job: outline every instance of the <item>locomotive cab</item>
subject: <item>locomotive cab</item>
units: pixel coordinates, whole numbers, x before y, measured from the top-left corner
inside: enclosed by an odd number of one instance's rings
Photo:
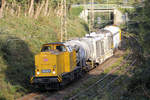
[[[35,76],[31,78],[31,83],[36,84],[40,84],[45,83],[49,84],[50,83],[59,83],[63,81],[62,78],[64,74],[70,72],[74,70],[76,66],[76,54],[75,50],[72,50],[71,47],[67,46],[66,46],[62,43],[51,43],[47,44],[44,44],[41,49],[41,52],[39,54],[35,55]]]

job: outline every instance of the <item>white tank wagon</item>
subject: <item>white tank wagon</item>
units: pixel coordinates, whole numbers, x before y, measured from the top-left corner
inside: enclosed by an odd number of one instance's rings
[[[99,30],[100,31],[89,33],[91,34],[86,34],[86,36],[82,38],[78,39],[71,40],[66,42],[65,45],[70,47],[76,50],[77,54],[77,63],[82,66],[86,66],[87,62],[94,62],[95,64],[99,64],[103,63],[106,59],[110,58],[113,54],[114,49],[118,48],[121,41],[121,32],[120,28],[119,28],[115,26],[108,26],[103,29]]]
[[[100,64],[101,63],[105,61],[105,60],[113,55],[113,50],[112,46],[113,44],[113,40],[112,33],[109,31],[102,29],[96,32],[94,32],[90,34],[85,35],[88,37],[89,36],[94,38],[95,40],[95,41],[94,45],[95,43],[94,48],[95,46],[94,52],[93,52],[95,56],[94,59],[96,62]],[[100,39],[97,38],[100,37]]]
[[[82,66],[86,66],[88,61],[89,62],[90,62],[94,60],[95,58],[94,54],[96,46],[94,45],[95,39],[92,37],[83,37],[83,38],[72,40],[66,42],[65,44],[66,46],[70,46],[72,48],[76,50],[77,56],[77,61],[78,65]],[[97,38],[102,38],[100,37],[99,37]]]
[[[114,49],[118,49],[120,45],[121,41],[121,29],[119,27],[115,26],[107,26],[103,29],[106,30],[107,30],[111,32],[113,36],[113,47]]]

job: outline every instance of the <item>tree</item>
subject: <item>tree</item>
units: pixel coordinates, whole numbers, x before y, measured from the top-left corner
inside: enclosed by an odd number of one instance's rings
[[[131,24],[130,29],[132,33],[135,33],[138,38],[138,40],[144,51],[144,54],[148,54],[146,53],[150,52],[150,47],[149,43],[150,39],[150,12],[149,8],[150,10],[150,5],[149,0],[145,0],[141,5],[142,6],[137,7],[134,13],[134,14],[131,15],[131,20],[135,21],[134,22],[134,24]]]
[[[34,0],[31,0],[31,1],[28,13],[29,16],[32,16],[34,11]]]
[[[1,0],[0,5],[0,18],[4,17],[3,16],[3,10],[5,6],[5,0]]]

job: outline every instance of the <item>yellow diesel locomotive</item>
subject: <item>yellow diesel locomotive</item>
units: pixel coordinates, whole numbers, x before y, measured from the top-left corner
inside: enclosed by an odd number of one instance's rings
[[[74,78],[78,78],[81,72],[81,67],[77,67],[76,60],[76,51],[71,49],[71,47],[67,46],[64,45],[64,43],[56,42],[58,43],[53,43],[45,44],[43,45],[40,53],[35,56],[35,77],[34,75],[31,79],[31,83],[35,85],[41,86],[44,85],[50,88],[59,88],[60,86],[65,84],[72,80],[74,80]]]
[[[71,40],[66,42],[59,42],[44,44],[41,49],[41,51],[39,54],[35,55],[35,74],[31,79],[31,83],[39,88],[44,88],[40,86],[43,86],[48,89],[57,89],[74,80],[80,77],[81,77],[83,72],[91,69],[102,63],[113,55],[114,50],[118,48],[121,41],[121,31],[119,27],[115,26],[108,26],[103,29],[98,30],[100,31],[89,33],[91,34],[86,34],[86,36],[82,38],[76,39]]]

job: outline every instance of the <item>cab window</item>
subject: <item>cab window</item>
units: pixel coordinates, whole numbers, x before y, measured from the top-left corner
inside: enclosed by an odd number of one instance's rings
[[[65,52],[66,50],[65,46],[56,46],[56,50],[58,50],[60,52]]]
[[[41,50],[41,52],[47,52],[51,50],[51,47],[49,46],[43,46]]]

